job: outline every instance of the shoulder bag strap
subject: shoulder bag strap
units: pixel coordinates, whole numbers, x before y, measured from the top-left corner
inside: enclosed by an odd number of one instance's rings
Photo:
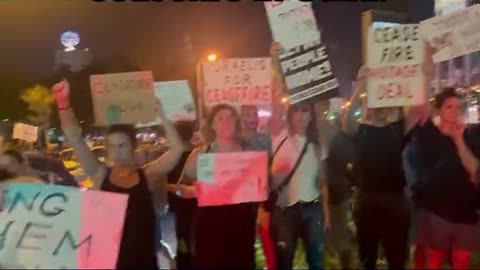
[[[300,154],[294,166],[290,172],[285,179],[283,183],[276,188],[276,192],[280,193],[284,188],[288,186],[292,179],[294,174],[298,168],[301,163],[310,143],[309,141],[306,141]]]
[[[288,138],[288,136],[286,137],[281,140],[279,144],[275,150],[272,154],[272,155],[269,159],[269,163],[271,163],[276,155],[279,151]]]

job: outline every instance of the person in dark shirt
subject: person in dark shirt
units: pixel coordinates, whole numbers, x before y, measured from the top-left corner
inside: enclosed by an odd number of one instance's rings
[[[168,201],[169,207],[169,211],[175,215],[175,226],[178,246],[176,259],[177,269],[192,269],[194,265],[193,260],[192,226],[193,220],[197,206],[197,200],[194,198],[183,198],[177,195],[177,186],[181,177],[187,158],[191,154],[193,147],[191,143],[194,131],[194,122],[190,121],[176,121],[174,124],[176,129],[185,145],[185,149],[184,153],[174,169],[167,175],[167,179],[169,186]]]
[[[327,234],[328,241],[334,248],[338,252],[342,269],[352,269],[352,235],[348,223],[348,214],[350,210],[350,201],[352,193],[352,183],[347,177],[349,166],[353,163],[354,155],[354,146],[351,137],[345,131],[344,115],[339,114],[335,116],[332,126],[335,132],[328,146],[328,153],[326,161],[326,171],[329,194],[329,200],[331,215],[332,228]]]
[[[416,206],[419,210],[417,229],[420,243],[427,248],[427,269],[439,269],[448,255],[451,255],[453,269],[466,269],[469,264],[470,254],[475,246],[475,225],[477,221],[477,215],[475,211],[475,199],[477,195],[476,185],[472,181],[473,169],[459,157],[459,153],[466,152],[473,156],[478,156],[478,150],[474,146],[476,142],[472,132],[461,122],[461,101],[460,97],[453,88],[447,88],[435,97],[434,109],[440,120],[438,126],[429,119],[424,125],[416,127],[415,133],[419,141],[421,162],[425,165],[428,171],[426,176],[414,185],[412,189]]]
[[[363,107],[361,122],[354,135],[355,157],[353,167],[353,175],[358,186],[353,212],[354,219],[357,227],[357,237],[359,245],[361,268],[366,269],[376,269],[379,245],[382,242],[389,269],[405,269],[407,257],[410,216],[404,192],[406,185],[402,164],[402,153],[406,143],[408,130],[416,123],[417,114],[410,114],[405,119],[398,108],[367,109],[366,102],[362,101],[362,96],[366,96],[366,68],[360,68],[358,76],[358,87],[351,101],[350,112]]]

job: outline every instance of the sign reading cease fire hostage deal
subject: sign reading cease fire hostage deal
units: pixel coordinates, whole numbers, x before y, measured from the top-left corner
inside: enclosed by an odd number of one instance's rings
[[[271,83],[272,77],[271,58],[242,58],[238,59],[224,59],[214,62],[209,62],[203,63],[204,94],[203,94],[205,106],[210,107],[218,104],[243,105],[270,105],[272,98]]]

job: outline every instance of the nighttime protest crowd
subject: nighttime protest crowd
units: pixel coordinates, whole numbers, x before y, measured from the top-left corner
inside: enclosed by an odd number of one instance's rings
[[[171,116],[172,99],[167,102],[160,97],[152,103],[153,81],[143,80],[117,91],[113,89],[131,78],[92,76],[91,81],[95,120],[103,129],[103,139],[95,145],[104,147],[105,157],[98,158],[73,108],[71,94],[77,89],[65,78],[50,86],[65,140],[90,183],[86,185],[75,177],[60,158],[34,147],[35,143],[17,135],[3,135],[1,143],[0,170],[1,185],[4,190],[2,211],[0,215],[0,264],[2,268],[70,268],[159,269],[167,259],[169,269],[293,269],[301,249],[308,269],[376,269],[382,260],[388,269],[464,269],[470,269],[472,258],[480,249],[480,227],[478,223],[480,167],[480,126],[464,122],[465,96],[453,87],[442,87],[430,96],[436,58],[443,47],[420,33],[417,25],[401,25],[372,29],[368,47],[394,42],[382,50],[368,49],[381,56],[369,58],[359,69],[352,96],[347,101],[338,97],[338,86],[323,45],[313,41],[298,50],[285,47],[281,41],[273,41],[267,62],[219,60],[205,64],[193,90],[202,94],[194,95],[197,116],[192,119]],[[169,148],[154,155],[146,154],[153,145],[140,142],[135,124],[146,119],[158,121]],[[59,237],[53,232],[42,234],[46,227],[31,225],[50,218],[60,218],[61,212],[81,216],[81,221]],[[47,195],[39,207],[46,217],[30,218],[22,208],[31,210],[39,193],[58,196],[57,188],[72,196],[62,197],[64,203],[77,202],[80,206],[52,206]],[[162,221],[166,215],[174,218],[175,251],[165,242]],[[100,201],[94,216],[84,214],[86,194],[96,194]],[[248,77],[236,78],[230,74],[218,79],[220,69],[226,74],[233,69],[249,70]],[[257,71],[267,74],[266,87],[254,85]],[[238,87],[228,93],[216,83],[239,85],[250,80],[251,85]],[[306,75],[294,69],[304,61],[314,71]],[[261,243],[265,266],[257,265],[257,242]],[[337,257],[337,265],[327,267],[326,256]],[[270,108],[267,121],[260,113],[265,104]],[[125,202],[108,210],[108,200],[119,201]],[[124,105],[137,96],[141,105]],[[31,255],[47,250],[40,260]],[[101,246],[95,242],[96,237],[106,242]],[[167,255],[158,259],[158,253],[166,250]],[[232,97],[236,92],[244,91],[242,97]],[[100,216],[112,215],[112,221]],[[92,229],[90,242],[87,229]],[[262,92],[251,95],[248,91]]]

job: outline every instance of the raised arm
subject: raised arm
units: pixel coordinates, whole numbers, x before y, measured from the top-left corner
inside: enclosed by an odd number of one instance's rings
[[[282,119],[284,108],[282,103],[282,99],[285,88],[285,86],[281,69],[278,56],[281,50],[280,45],[274,42],[271,47],[270,52],[272,59],[272,115],[270,129],[271,127],[272,138],[277,137],[283,129],[283,123]]]
[[[427,94],[430,86],[430,81],[432,81],[434,72],[434,65],[432,56],[435,52],[433,48],[426,43],[425,46],[425,59],[422,65],[422,71],[425,77],[424,82],[424,88],[423,90],[427,99],[425,103],[421,106],[409,107],[404,108],[405,122],[405,131],[406,133],[410,132],[412,128],[418,124],[423,125],[431,116],[431,104],[429,103]]]
[[[54,85],[52,89],[57,103],[62,129],[68,141],[72,146],[76,155],[79,160],[84,171],[92,180],[95,189],[100,187],[106,172],[106,168],[90,150],[82,136],[81,128],[70,106],[69,94],[70,92],[69,83],[65,80]]]
[[[357,74],[357,79],[354,91],[350,100],[350,105],[346,109],[345,114],[347,126],[347,131],[354,132],[356,129],[357,123],[351,119],[355,119],[354,114],[357,110],[361,110],[361,119],[363,123],[367,114],[366,109],[366,105],[362,101],[366,94],[366,77],[367,69],[365,66],[361,66]]]
[[[185,150],[185,146],[173,124],[168,120],[162,107],[160,102],[159,111],[159,116],[162,122],[162,125],[166,133],[166,137],[170,145],[169,150],[164,154],[157,159],[153,161],[145,166],[146,173],[149,177],[149,179],[155,179],[160,176],[165,176],[176,166],[178,162]]]

